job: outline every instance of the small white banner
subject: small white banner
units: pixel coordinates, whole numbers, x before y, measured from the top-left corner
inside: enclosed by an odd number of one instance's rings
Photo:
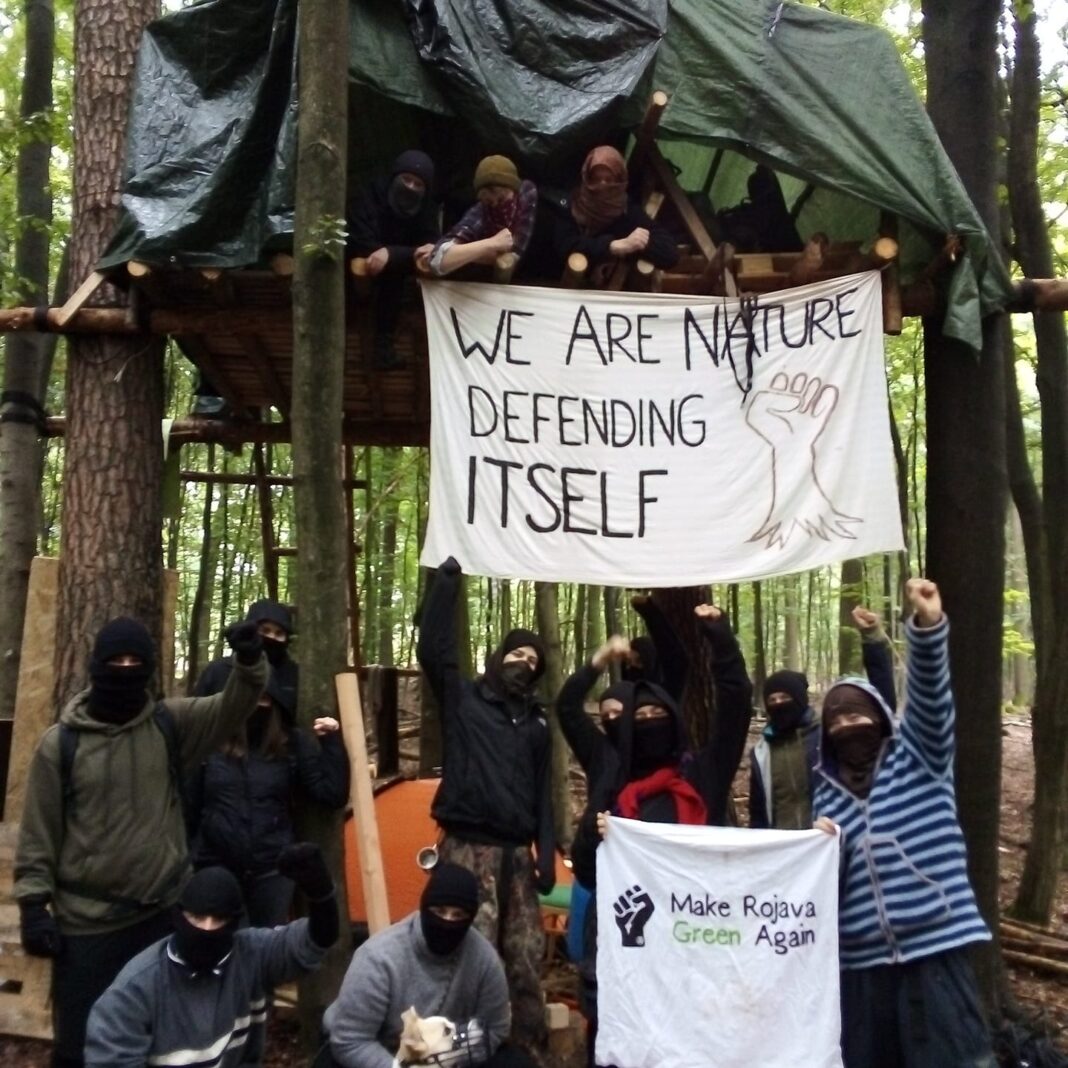
[[[453,554],[471,574],[658,588],[742,580],[787,573],[903,546],[888,421],[879,278],[875,272],[741,300],[441,282],[423,284],[432,388],[430,515],[422,562],[432,567]]]
[[[609,830],[597,853],[598,1005],[597,1064],[642,1068],[841,1068],[837,901],[839,840],[820,831],[790,832],[668,825],[609,818]]]

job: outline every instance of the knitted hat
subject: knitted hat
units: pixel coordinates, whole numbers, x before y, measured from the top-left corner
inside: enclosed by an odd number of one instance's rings
[[[435,865],[422,894],[420,905],[423,910],[433,906],[450,906],[462,908],[472,916],[478,911],[478,880],[472,872],[456,864],[446,862]]]
[[[127,617],[122,617],[110,621],[101,628],[95,639],[90,662],[90,674],[99,671],[112,658],[122,655],[136,655],[150,676],[155,666],[155,646],[146,627],[138,621]]]
[[[520,187],[520,179],[515,164],[505,156],[499,155],[484,157],[478,165],[475,172],[473,184],[476,192],[487,186],[503,186],[517,192]]]
[[[219,918],[229,918],[239,916],[243,909],[243,899],[240,884],[230,871],[220,866],[213,866],[198,871],[187,883],[179,899],[180,908],[196,916],[211,916]]]
[[[765,703],[771,694],[779,692],[786,694],[803,709],[808,706],[808,681],[806,676],[800,672],[789,670],[781,670],[768,676],[763,684],[763,695]]]
[[[539,636],[532,631],[522,628],[517,628],[509,632],[503,639],[499,648],[502,656],[514,650],[524,646],[530,646],[536,650],[538,661],[533,670],[535,680],[541,677],[545,669],[545,651],[544,644]]]
[[[394,160],[391,170],[391,177],[404,173],[412,174],[421,179],[429,189],[433,184],[435,172],[434,163],[428,155],[420,150],[411,149],[403,152]]]

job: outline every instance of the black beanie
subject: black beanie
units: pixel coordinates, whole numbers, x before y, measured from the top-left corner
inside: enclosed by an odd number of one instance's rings
[[[428,189],[433,185],[435,170],[433,162],[427,154],[419,150],[412,149],[403,152],[395,159],[391,171],[391,178],[403,173],[410,173],[422,179]]]
[[[478,882],[474,874],[468,870],[454,863],[444,862],[436,865],[432,870],[428,881],[421,896],[420,907],[426,909],[432,906],[452,906],[465,909],[472,917],[478,910]]]
[[[114,657],[122,655],[134,655],[140,658],[146,675],[151,675],[155,667],[155,646],[147,629],[142,623],[126,616],[112,620],[103,626],[96,636],[90,660],[90,676],[95,675]]]
[[[789,670],[780,670],[767,677],[763,686],[763,696],[766,705],[768,697],[773,693],[779,692],[786,693],[802,709],[808,708],[808,681],[806,676],[800,672]]]
[[[504,638],[499,648],[502,656],[522,646],[530,646],[534,648],[538,657],[538,661],[533,670],[533,677],[535,681],[541,677],[545,669],[545,651],[544,644],[538,635],[532,631],[522,628],[512,629]]]
[[[240,885],[234,875],[226,867],[214,866],[197,871],[185,886],[179,899],[180,908],[195,916],[211,916],[219,918],[232,918],[240,915],[244,904]]]

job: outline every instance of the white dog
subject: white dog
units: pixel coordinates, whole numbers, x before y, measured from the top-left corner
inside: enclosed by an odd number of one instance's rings
[[[438,1068],[479,1063],[486,1059],[481,1025],[473,1019],[462,1029],[444,1016],[420,1017],[413,1005],[401,1015],[403,1026],[399,1046],[391,1068],[406,1068],[417,1065],[434,1065]]]

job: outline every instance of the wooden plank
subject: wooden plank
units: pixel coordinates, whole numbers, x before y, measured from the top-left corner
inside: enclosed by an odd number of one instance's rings
[[[351,766],[350,795],[359,850],[362,886],[370,934],[375,934],[389,926],[390,919],[384,867],[378,829],[357,676],[349,671],[335,676],[341,723]]]
[[[58,311],[55,316],[55,324],[61,329],[66,326],[75,313],[80,310],[86,302],[106,279],[106,275],[98,271],[93,271]]]
[[[284,416],[289,417],[289,393],[283,385],[276,372],[268,352],[258,336],[243,333],[239,338],[240,344],[256,371],[272,403]]]
[[[18,943],[6,940],[0,943],[0,1033],[48,1040],[53,1038],[50,1000],[51,960],[25,955]]]
[[[21,819],[29,765],[40,737],[54,721],[53,690],[54,679],[53,666],[55,646],[55,608],[58,598],[59,559],[36,556],[31,563],[15,704],[13,732],[4,812],[5,822],[16,823]]]
[[[653,171],[659,189],[664,193],[682,222],[696,247],[710,261],[715,254],[716,246],[688,197],[679,184],[673,171],[657,145],[653,144],[648,148],[647,159]]]

